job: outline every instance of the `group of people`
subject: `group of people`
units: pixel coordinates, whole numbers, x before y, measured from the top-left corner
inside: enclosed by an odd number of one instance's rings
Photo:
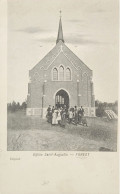
[[[70,124],[72,123],[76,125],[78,124],[82,124],[84,125],[85,123],[87,127],[87,122],[85,117],[84,116],[84,110],[82,106],[80,108],[76,108],[78,107],[76,106],[69,108],[67,108],[65,104],[64,107],[60,107],[58,108],[53,106],[52,108],[50,104],[47,110],[47,113],[46,118],[47,116],[47,121],[53,125],[59,125],[64,128],[67,122]]]

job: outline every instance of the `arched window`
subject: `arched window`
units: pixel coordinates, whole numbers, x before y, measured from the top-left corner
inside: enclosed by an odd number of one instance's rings
[[[54,68],[53,71],[53,80],[58,80],[58,72],[57,68]]]
[[[71,71],[68,67],[66,70],[66,78],[67,82],[69,80],[71,80]]]
[[[64,68],[65,67],[61,66],[59,68],[59,80],[62,81],[64,80]]]

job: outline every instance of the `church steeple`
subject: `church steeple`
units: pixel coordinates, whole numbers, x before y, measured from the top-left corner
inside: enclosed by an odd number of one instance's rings
[[[61,16],[61,10],[60,12],[60,16],[59,25],[58,34],[56,42],[56,44],[61,40],[63,42],[64,42],[63,35],[62,25]]]

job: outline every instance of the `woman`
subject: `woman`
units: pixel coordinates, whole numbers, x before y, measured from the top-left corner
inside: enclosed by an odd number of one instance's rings
[[[57,117],[58,124],[60,124],[61,120],[61,110],[59,109],[58,108]]]
[[[52,125],[54,125],[58,124],[57,117],[57,111],[55,110],[53,110],[52,119]]]

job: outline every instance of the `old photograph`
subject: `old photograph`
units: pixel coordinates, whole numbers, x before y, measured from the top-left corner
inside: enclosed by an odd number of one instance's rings
[[[119,61],[118,32],[119,28],[118,19],[118,0],[94,0],[90,1],[82,0],[71,0],[67,1],[53,0],[52,1],[46,0],[43,1],[39,0],[8,0],[7,3],[7,59],[7,151],[81,151],[104,152],[117,152],[118,116],[118,77]]]

